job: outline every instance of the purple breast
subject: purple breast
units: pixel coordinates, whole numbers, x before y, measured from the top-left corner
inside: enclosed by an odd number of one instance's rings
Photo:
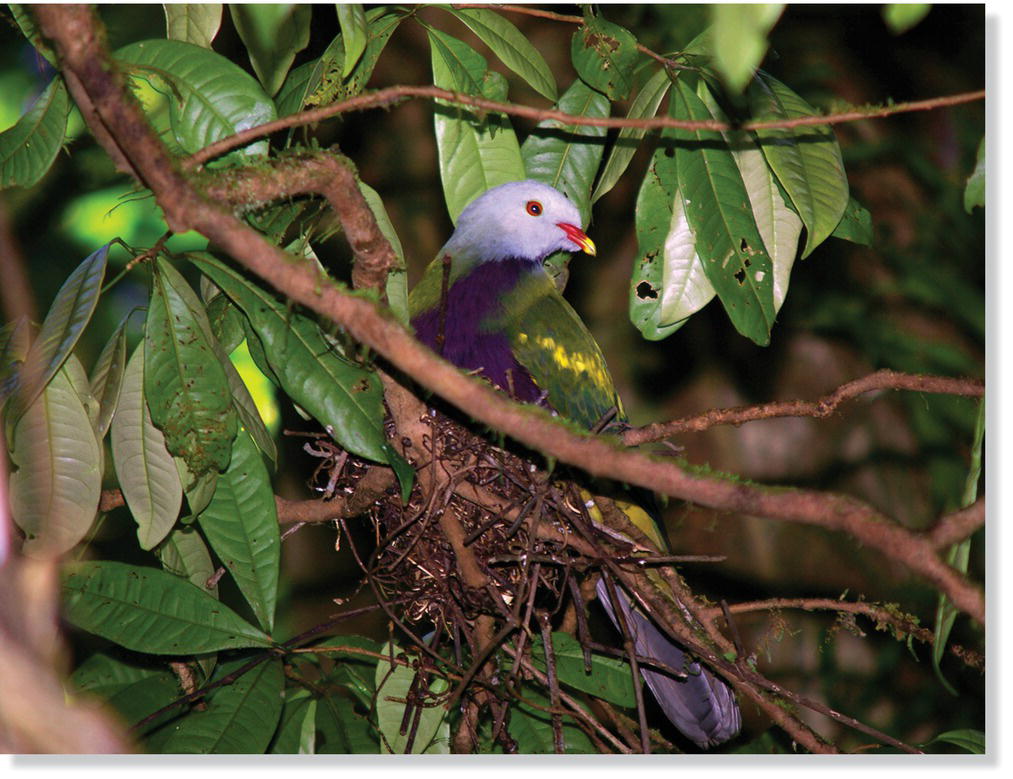
[[[471,272],[457,280],[450,288],[444,305],[417,315],[411,321],[418,339],[448,360],[464,370],[479,373],[520,401],[533,402],[540,400],[542,394],[525,368],[515,360],[508,336],[502,332],[492,332],[487,329],[489,320],[502,314],[504,297],[536,266],[529,261],[511,259],[478,264]]]

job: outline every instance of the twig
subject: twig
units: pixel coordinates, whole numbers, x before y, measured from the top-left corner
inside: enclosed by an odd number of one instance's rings
[[[870,392],[886,390],[903,390],[973,397],[982,397],[985,389],[984,382],[976,379],[905,373],[891,370],[881,370],[846,383],[815,401],[796,400],[772,402],[754,405],[710,410],[702,414],[630,429],[622,434],[622,441],[630,447],[663,439],[681,432],[700,432],[718,425],[740,425],[746,422],[779,417],[807,417],[824,418],[830,416],[840,404]]]
[[[840,113],[773,121],[751,121],[739,125],[713,120],[685,120],[664,116],[647,118],[595,117],[575,115],[554,109],[541,109],[523,105],[502,102],[432,86],[396,85],[361,94],[326,106],[306,110],[250,128],[210,144],[187,158],[183,163],[184,168],[191,170],[227,152],[279,131],[309,124],[314,124],[343,113],[391,106],[410,98],[438,99],[483,110],[518,116],[535,121],[555,120],[567,125],[615,128],[708,130],[712,131],[778,129],[825,125],[871,118],[879,118],[906,112],[928,110],[980,100],[985,97],[985,90],[884,106],[877,106]]]

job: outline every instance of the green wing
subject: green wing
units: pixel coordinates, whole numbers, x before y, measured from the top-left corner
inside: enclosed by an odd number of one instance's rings
[[[623,411],[601,350],[579,316],[556,289],[550,278],[544,274],[533,274],[509,294],[504,306],[506,313],[501,320],[488,322],[488,330],[505,332],[509,337],[515,358],[530,374],[537,385],[548,394],[548,403],[561,415],[587,428],[593,428],[607,414],[616,409],[621,419]]]

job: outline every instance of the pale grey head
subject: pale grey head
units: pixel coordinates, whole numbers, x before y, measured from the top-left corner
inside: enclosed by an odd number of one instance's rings
[[[596,253],[594,245],[581,229],[581,221],[578,209],[566,196],[551,186],[532,180],[523,180],[500,185],[489,190],[471,202],[460,214],[455,231],[442,251],[451,255],[468,254],[480,261],[519,259],[539,261],[556,251]]]

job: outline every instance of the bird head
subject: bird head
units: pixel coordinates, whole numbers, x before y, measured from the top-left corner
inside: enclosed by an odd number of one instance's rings
[[[453,256],[459,251],[472,252],[477,250],[482,261],[510,259],[523,259],[537,262],[556,251],[596,253],[595,245],[580,227],[581,221],[578,209],[566,196],[551,186],[532,180],[523,180],[500,185],[489,190],[471,202],[460,214],[455,232],[443,250]]]

